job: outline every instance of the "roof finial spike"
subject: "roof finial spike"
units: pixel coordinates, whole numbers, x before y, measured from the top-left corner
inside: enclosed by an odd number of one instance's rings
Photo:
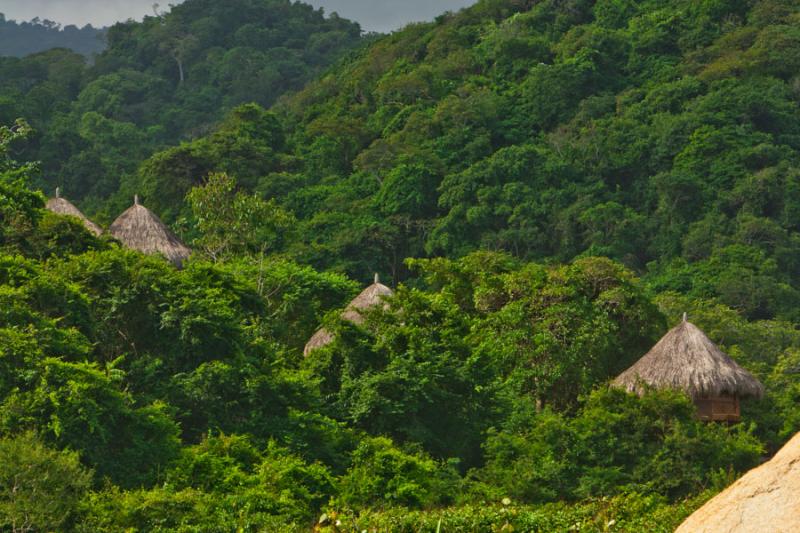
[[[61,197],[61,191],[60,187],[56,187],[55,193],[55,197],[58,199],[62,198]]]
[[[685,311],[683,314],[683,322],[686,323],[687,321],[687,314]]]
[[[139,198],[138,194],[135,194],[134,197],[134,205],[139,205]]]
[[[378,273],[375,273],[374,276],[374,282],[375,284],[379,284],[380,282],[380,278]]]

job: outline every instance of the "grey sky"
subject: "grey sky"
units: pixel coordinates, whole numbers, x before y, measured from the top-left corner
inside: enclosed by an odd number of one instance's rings
[[[5,13],[8,19],[27,20],[37,17],[80,26],[90,23],[96,26],[108,25],[116,21],[131,18],[139,19],[145,14],[151,13],[154,0],[0,0],[0,12]],[[310,4],[324,8],[329,13],[335,11],[342,16],[359,22],[365,30],[390,31],[413,21],[429,20],[448,10],[457,10],[476,1],[474,0],[305,0]],[[170,3],[181,3],[177,0],[162,0],[158,2],[164,7]]]

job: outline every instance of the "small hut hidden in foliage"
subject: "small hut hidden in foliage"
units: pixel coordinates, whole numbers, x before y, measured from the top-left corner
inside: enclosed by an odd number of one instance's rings
[[[694,513],[677,529],[675,533],[794,533],[800,531],[800,462],[800,434],[796,434],[771,460],[747,473],[725,490],[716,496]]]
[[[383,299],[392,295],[393,291],[388,287],[380,283],[378,274],[375,275],[374,283],[361,292],[355,299],[351,301],[341,316],[344,319],[356,324],[361,324],[364,320],[360,312],[374,306],[383,304]],[[321,328],[314,334],[305,346],[304,351],[304,356],[308,356],[313,351],[330,343],[333,339],[333,335],[325,328]]]
[[[56,188],[56,193],[55,197],[48,200],[46,204],[46,209],[56,214],[77,217],[87,229],[98,237],[102,234],[102,229],[96,224],[90,220],[75,206],[67,200],[61,197],[60,188]]]
[[[183,263],[191,255],[191,250],[180,241],[155,214],[140,204],[137,196],[134,200],[134,205],[120,215],[109,228],[108,232],[125,246],[143,253],[153,255],[160,254],[180,269]]]
[[[759,398],[763,395],[763,386],[757,379],[722,351],[695,325],[687,321],[685,314],[683,321],[664,336],[650,351],[631,367],[614,380],[613,385],[641,395],[645,393],[648,387],[678,389],[688,394],[697,406],[699,418],[703,420],[737,422],[740,417],[740,398],[752,397]]]

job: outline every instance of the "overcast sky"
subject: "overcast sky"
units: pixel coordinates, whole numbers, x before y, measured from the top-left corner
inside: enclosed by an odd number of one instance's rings
[[[132,18],[140,19],[144,14],[152,13],[153,0],[0,0],[0,12],[5,13],[8,19],[29,20],[37,16],[42,19],[48,19],[65,24],[74,24],[80,26],[90,23],[96,26],[108,25],[116,21]],[[476,0],[305,0],[310,4],[324,8],[329,13],[335,11],[342,16],[359,22],[365,30],[386,31],[399,28],[409,22],[416,21],[429,20],[448,10],[455,10],[471,4]],[[169,3],[180,3],[179,0],[160,0],[163,10]]]

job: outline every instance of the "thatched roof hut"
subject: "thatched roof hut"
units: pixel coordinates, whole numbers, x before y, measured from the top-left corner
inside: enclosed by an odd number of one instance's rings
[[[160,254],[180,268],[182,264],[191,254],[191,250],[180,241],[155,214],[140,204],[137,195],[134,200],[134,205],[120,215],[109,228],[108,232],[125,246],[143,253],[153,255]]]
[[[55,197],[48,200],[45,208],[54,213],[61,215],[72,216],[78,218],[86,228],[88,230],[97,236],[102,235],[102,229],[96,224],[90,220],[75,206],[67,200],[61,197],[60,188],[56,188],[56,193]]]
[[[675,533],[715,533],[719,532],[738,533],[792,533],[800,531],[800,458],[800,434],[798,434],[776,454],[772,460],[750,471],[725,490],[716,496],[694,513],[677,529]]]
[[[364,320],[360,311],[379,305],[383,304],[384,298],[393,295],[393,291],[388,287],[380,283],[378,274],[375,274],[374,283],[361,292],[347,307],[342,313],[342,318],[356,324],[361,324]],[[333,339],[333,335],[325,328],[321,328],[314,334],[305,346],[303,355],[307,356],[314,350],[330,343]]]
[[[740,417],[738,399],[742,397],[753,397],[760,398],[763,394],[763,386],[756,378],[723,352],[695,325],[687,321],[685,314],[683,321],[669,332],[640,360],[614,380],[613,385],[641,395],[648,387],[677,389],[686,392],[698,406],[700,417],[704,419],[735,421]]]

